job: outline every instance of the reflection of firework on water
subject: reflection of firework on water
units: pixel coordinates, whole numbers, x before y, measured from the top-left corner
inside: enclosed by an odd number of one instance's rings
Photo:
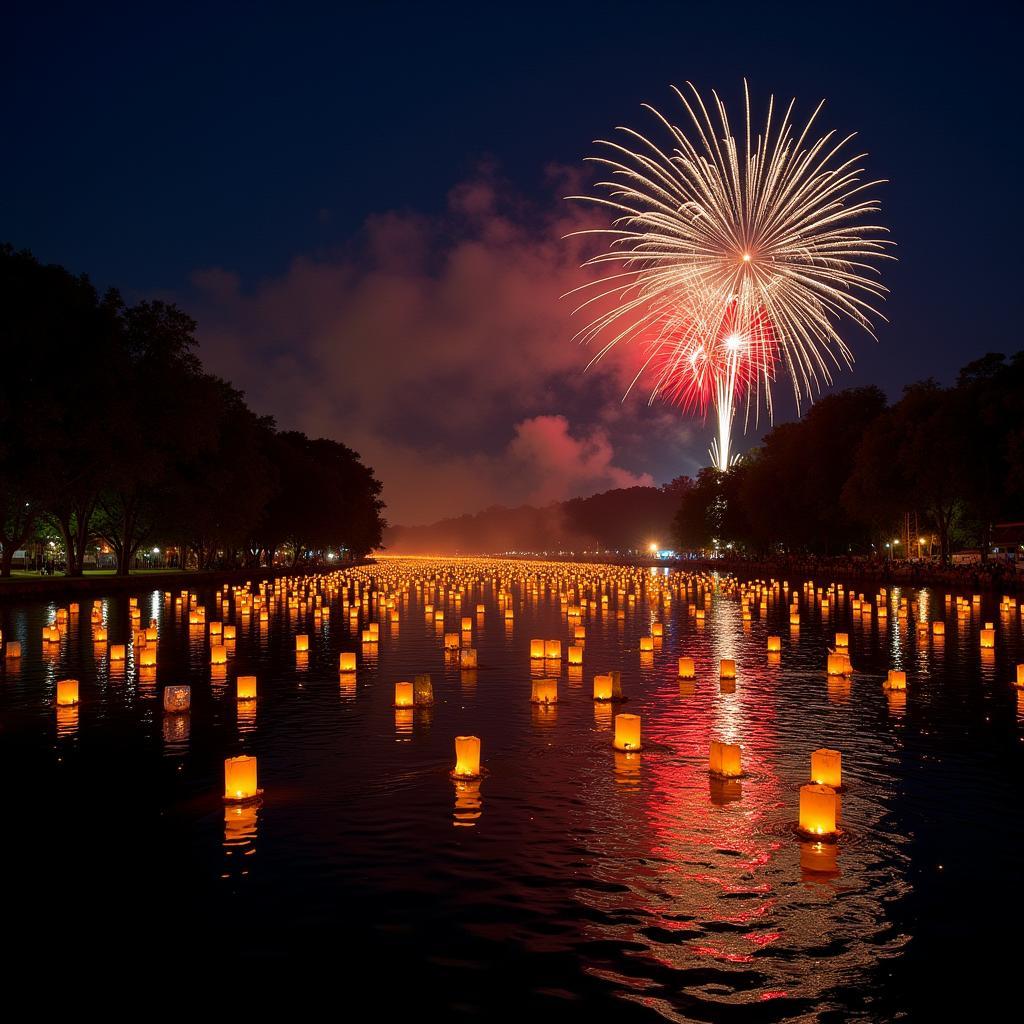
[[[696,89],[675,92],[689,116],[690,135],[648,106],[671,140],[666,150],[634,130],[623,128],[625,143],[601,142],[608,155],[592,159],[610,170],[610,180],[598,182],[599,196],[575,196],[614,212],[612,226],[581,232],[605,237],[608,247],[585,265],[611,268],[611,272],[580,288],[585,297],[577,309],[593,316],[577,336],[582,342],[602,341],[595,360],[623,341],[645,339],[655,347],[644,363],[656,368],[654,392],[695,410],[720,394],[716,410],[731,423],[736,392],[727,400],[730,381],[740,384],[755,417],[763,399],[770,417],[776,362],[789,373],[797,403],[831,381],[831,368],[852,363],[852,354],[837,330],[844,321],[852,321],[874,337],[873,318],[883,319],[873,305],[887,293],[878,278],[877,261],[888,257],[885,227],[861,221],[879,210],[878,202],[864,195],[877,181],[862,181],[861,154],[846,156],[846,146],[854,136],[811,135],[821,104],[801,130],[793,126],[791,101],[779,115],[772,97],[761,130],[751,122],[749,94],[744,83],[744,119],[739,139],[733,134],[724,104],[714,92],[711,112]],[[750,353],[750,361],[712,354],[704,371],[690,376],[695,334],[718,343],[723,309],[741,349]],[[720,450],[718,464],[725,469],[729,456]]]

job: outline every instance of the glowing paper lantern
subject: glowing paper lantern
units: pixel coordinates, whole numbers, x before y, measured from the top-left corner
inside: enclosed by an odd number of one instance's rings
[[[530,656],[532,660],[542,660],[545,655],[545,641],[542,639],[532,639],[530,643]]]
[[[995,645],[995,632],[994,628],[985,628],[980,631],[979,637],[980,639],[980,647],[984,649],[993,649]]]
[[[260,794],[257,785],[257,758],[250,756],[244,755],[226,759],[224,763],[225,777],[225,787],[224,800],[232,802],[240,802],[253,799]]]
[[[412,707],[414,704],[414,688],[411,682],[404,681],[395,683],[395,697],[394,704],[396,708],[401,708]]]
[[[157,651],[155,646],[151,647],[147,646],[138,652],[139,662],[140,667],[145,668],[155,668],[157,660]]]
[[[431,678],[429,674],[420,674],[415,676],[414,681],[414,704],[418,706],[423,706],[432,705],[434,701]]]
[[[540,679],[532,681],[532,685],[531,702],[541,704],[548,704],[557,703],[558,699],[557,686],[557,680],[553,679]]]
[[[567,650],[568,665],[581,665],[583,660],[583,647],[578,645],[570,645]]]
[[[593,696],[595,701],[611,701],[613,698],[613,683],[612,676],[607,673],[602,675],[595,675],[594,680],[594,691]]]
[[[339,658],[339,672],[356,672],[356,655],[352,652],[341,652]]]
[[[847,633],[835,633],[835,645],[837,649],[847,649],[849,646],[849,637]]]
[[[309,638],[307,634],[300,634],[295,636],[295,649],[296,653],[308,652],[309,648]]]
[[[477,736],[455,736],[456,763],[453,773],[458,778],[477,778],[480,774],[480,759],[481,741]]]
[[[945,636],[945,621],[937,620],[932,623],[932,632],[934,636]]]
[[[637,751],[641,749],[641,719],[639,715],[629,714],[620,714],[615,716],[615,727],[613,744],[616,749],[622,751]]]
[[[1016,667],[1016,686],[1019,688],[1024,688],[1024,664],[1018,664]]]
[[[720,679],[736,679],[736,667],[734,659],[721,659],[720,666]]]
[[[831,676],[842,676],[848,674],[850,663],[849,657],[843,653],[829,653],[827,659],[827,673]]]
[[[561,660],[561,640],[545,640],[545,659]]]
[[[678,660],[678,677],[686,679],[694,678],[695,674],[695,660],[691,657],[680,657]]]
[[[461,620],[461,632],[471,632],[473,623],[471,617],[463,617]]]
[[[224,665],[227,661],[227,650],[225,645],[221,644],[216,644],[211,646],[211,665]]]
[[[452,651],[457,650],[460,646],[461,641],[459,633],[452,632],[444,634],[444,646],[445,650]]]
[[[906,675],[905,671],[889,670],[886,682],[883,684],[883,688],[894,691],[906,691]]]
[[[187,712],[190,707],[190,687],[186,685],[172,685],[164,688],[163,697],[163,706],[165,711],[171,713],[178,713]]]
[[[653,652],[654,648],[654,638],[651,636],[644,636],[640,638],[639,647],[640,652],[645,653]]]
[[[767,639],[767,653],[781,653],[781,641],[779,636],[769,636]]]
[[[111,662],[124,662],[126,655],[126,650],[125,645],[121,644],[111,645],[109,657]]]
[[[736,778],[742,775],[742,756],[740,746],[717,741],[712,741],[709,754],[709,764],[710,770],[713,774],[727,778]]]
[[[225,625],[223,629],[223,639],[225,643],[235,641],[237,635],[237,631],[235,625]],[[148,630],[147,635],[148,637]]]
[[[801,785],[800,792],[799,815],[799,829],[806,834],[825,838],[836,834],[836,793],[831,787],[817,784]]]
[[[473,669],[477,668],[477,650],[473,648],[462,648],[459,653],[459,663],[461,669]]]
[[[65,679],[57,682],[56,693],[56,704],[60,707],[67,707],[79,704],[79,682],[75,679]]]
[[[811,779],[814,783],[837,789],[841,787],[841,752],[826,748],[822,748],[811,752]]]
[[[242,701],[253,701],[257,699],[257,677],[254,675],[246,675],[242,676],[238,676],[236,683],[236,692],[237,700]]]

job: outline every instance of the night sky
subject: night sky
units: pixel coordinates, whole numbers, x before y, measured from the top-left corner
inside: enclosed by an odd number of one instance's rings
[[[584,214],[560,198],[586,184],[582,158],[619,123],[648,129],[643,101],[675,113],[669,84],[717,88],[737,108],[745,75],[759,112],[770,94],[797,97],[800,116],[826,97],[821,127],[858,132],[870,175],[891,180],[879,193],[901,260],[885,272],[892,293],[878,345],[852,328],[845,334],[858,362],[835,386],[877,382],[895,397],[905,383],[932,375],[949,382],[963,363],[986,351],[1014,351],[1021,347],[1014,309],[1021,266],[1019,67],[1021,6],[841,5],[593,4],[379,5],[215,5],[87,9],[24,5],[7,23],[4,158],[0,167],[0,237],[136,298],[160,296],[177,301],[200,321],[201,356],[283,426],[336,437],[360,451],[383,479],[390,521],[410,524],[496,504],[542,501],[638,482],[662,482],[704,466],[711,431],[637,394],[620,403],[629,355],[587,374],[562,291],[578,282],[578,247],[560,239]],[[786,383],[778,386],[778,414],[795,414]]]

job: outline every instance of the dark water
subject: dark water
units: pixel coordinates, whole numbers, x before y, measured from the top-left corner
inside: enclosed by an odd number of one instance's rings
[[[463,606],[444,596],[445,625],[427,622],[415,588],[397,599],[398,623],[372,608],[352,621],[335,598],[328,621],[278,606],[267,624],[229,612],[239,632],[224,679],[211,679],[208,638],[157,591],[139,591],[142,626],[156,618],[160,633],[156,683],[142,682],[132,649],[127,595],[102,602],[110,642],[129,644],[123,669],[92,643],[89,600],[57,644],[44,648],[40,635],[58,604],[0,607],[4,640],[21,640],[25,655],[0,669],[0,774],[4,791],[3,913],[8,981],[69,972],[118,994],[183,978],[230,978],[232,1004],[258,1003],[265,993],[334,991],[340,1008],[357,998],[381,1010],[469,1016],[750,1021],[910,1019],[935,1006],[980,1006],[1017,989],[1022,875],[1021,753],[1024,700],[1011,684],[1024,653],[1019,610],[1003,615],[993,594],[961,621],[938,593],[893,591],[889,623],[853,615],[848,600],[825,615],[801,593],[802,622],[792,631],[786,599],[766,601],[745,625],[737,598],[716,591],[702,627],[677,592],[667,608],[658,593],[677,578],[637,570],[645,592],[633,605],[614,592],[608,606],[569,620],[555,593],[527,593],[524,574],[567,575],[573,568],[506,565],[515,621],[504,621],[491,563],[469,563]],[[842,839],[830,850],[802,843],[792,831],[812,749],[826,745],[843,752]],[[224,757],[257,754],[263,803],[238,809],[222,803]],[[569,638],[576,622],[587,628],[583,668],[530,662],[530,638]],[[480,735],[486,775],[478,785],[451,781],[454,735]],[[742,743],[745,777],[738,783],[713,783],[707,769],[710,739]],[[442,636],[470,615],[480,668],[464,673],[444,654]],[[434,678],[435,707],[396,713],[392,685],[423,671]],[[611,750],[612,716],[621,710],[642,715],[645,750],[627,757]],[[837,629],[848,631],[855,674],[848,683],[826,677],[824,657]],[[591,677],[614,667],[622,671],[625,708],[594,705]],[[900,596],[921,602],[915,617],[947,620],[942,642],[894,614]],[[530,677],[559,675],[560,704],[545,710],[529,703]],[[189,715],[164,715],[159,694],[173,682],[192,685]],[[82,682],[78,709],[54,710],[55,683],[68,676]],[[234,700],[234,678],[249,673],[259,676],[259,703],[246,709]],[[888,699],[880,686],[889,667],[908,671],[906,702]],[[423,562],[356,571],[364,579],[435,571]],[[717,662],[727,656],[738,661],[736,692],[721,692]],[[664,622],[664,638],[651,658],[637,651],[653,620]],[[698,661],[695,685],[680,687],[676,658],[685,652]],[[983,658],[977,630],[988,619],[997,627],[995,655]],[[359,652],[355,681],[339,680],[341,651]],[[364,648],[358,634],[367,620],[380,620],[381,643]],[[768,634],[782,637],[781,665],[766,663]],[[310,633],[309,659],[297,661],[294,634]],[[213,593],[203,593],[209,620],[222,618]]]

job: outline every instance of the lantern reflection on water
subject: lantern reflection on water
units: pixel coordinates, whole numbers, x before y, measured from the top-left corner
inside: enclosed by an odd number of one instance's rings
[[[431,676],[428,674],[419,674],[415,676],[413,684],[414,692],[414,704],[418,706],[425,706],[432,705],[434,701]]]
[[[641,751],[641,719],[639,715],[623,713],[615,716],[615,729],[613,745],[618,751]]]
[[[823,880],[839,875],[837,860],[838,847],[836,843],[816,841],[801,841],[800,846],[800,866],[806,880]]]
[[[455,797],[453,826],[458,827],[473,827],[482,814],[481,782],[479,778],[458,778],[454,780]]]
[[[480,777],[480,759],[481,741],[477,736],[455,736],[456,763],[453,773],[455,777],[472,779]]]
[[[260,791],[257,785],[257,759],[252,756],[243,755],[225,759],[224,766],[225,785],[224,800],[234,802],[239,802],[253,799],[260,795]]]
[[[461,669],[474,669],[478,667],[477,662],[477,650],[473,648],[462,648],[459,652],[459,664]]]

